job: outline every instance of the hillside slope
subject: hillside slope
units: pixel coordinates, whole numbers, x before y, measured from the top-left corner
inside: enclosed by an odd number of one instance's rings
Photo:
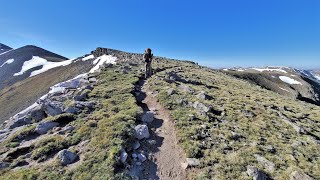
[[[44,65],[53,65],[53,62],[61,62],[67,60],[67,58],[48,51],[39,47],[28,45],[23,47],[9,51],[3,54],[0,54],[0,89],[7,87],[15,83],[23,80],[31,76],[33,71],[39,70],[38,72],[39,74]]]
[[[12,50],[12,48],[4,44],[0,43],[0,54],[4,53],[10,50]]]
[[[1,132],[1,179],[12,179],[26,177],[30,179],[56,179],[60,178],[87,179],[109,179],[154,178],[165,177],[183,179],[184,174],[189,179],[248,179],[254,177],[259,178],[286,179],[299,177],[303,179],[309,178],[320,179],[320,163],[320,107],[278,94],[221,72],[200,66],[190,62],[155,57],[153,65],[155,74],[144,83],[143,78],[143,65],[141,61],[141,54],[133,54],[109,49],[99,48],[91,53],[96,58],[104,55],[109,58],[117,57],[116,65],[104,64],[101,70],[83,77],[84,83],[81,87],[49,95],[45,101],[53,107],[59,107],[62,111],[49,111],[48,104],[44,103],[41,109],[32,110],[23,117],[23,123],[9,121]],[[173,166],[175,173],[164,167],[168,160],[156,158],[177,154],[165,146],[173,146],[183,151],[181,156],[172,158],[175,162]],[[174,130],[166,129],[168,123],[163,121],[169,121]],[[33,111],[43,115],[36,116]],[[185,172],[180,172],[182,166]],[[162,107],[158,107],[157,100]],[[183,165],[178,167],[180,161]]]
[[[303,101],[317,105],[320,105],[320,81],[319,77],[316,72],[317,71],[302,70],[285,67],[267,67],[263,68],[243,68],[225,69],[221,71],[223,72],[232,75],[238,78],[243,79],[253,84],[258,85],[264,88],[278,93],[285,96],[289,97],[293,97]]]

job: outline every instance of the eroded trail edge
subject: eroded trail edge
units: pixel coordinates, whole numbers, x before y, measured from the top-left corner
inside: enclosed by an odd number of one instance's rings
[[[182,167],[182,163],[184,163],[185,159],[183,151],[178,145],[174,127],[174,124],[170,118],[169,112],[161,106],[156,97],[157,94],[151,91],[148,87],[148,82],[141,78],[139,82],[135,88],[135,93],[138,103],[138,105],[142,107],[144,113],[142,114],[144,115],[148,113],[154,113],[154,120],[150,123],[141,122],[148,126],[150,135],[150,137],[146,139],[140,141],[141,146],[137,153],[142,153],[147,154],[148,159],[140,164],[139,162],[133,164],[130,170],[130,175],[136,179],[140,178],[153,179],[185,179],[186,175],[185,171]]]

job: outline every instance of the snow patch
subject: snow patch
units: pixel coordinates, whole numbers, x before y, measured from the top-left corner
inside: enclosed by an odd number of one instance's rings
[[[14,50],[15,49],[11,49],[2,53],[0,53],[0,55],[2,55]]]
[[[92,55],[87,56],[83,58],[82,57],[82,61],[86,61],[94,58],[94,55],[90,54]]]
[[[279,87],[280,89],[285,91],[290,92],[289,90]]]
[[[14,59],[9,59],[1,65],[0,68],[4,66],[6,64],[10,64],[14,62]]]
[[[31,72],[30,77],[37,75],[49,70],[50,69],[61,66],[65,66],[70,64],[74,61],[72,59],[59,62],[50,62],[43,58],[37,56],[33,56],[31,60],[27,61],[25,61],[20,72],[14,74],[14,76],[18,76],[23,74],[27,71],[33,68],[40,66],[42,66],[42,68],[38,70]]]
[[[316,75],[314,75],[315,78],[320,81],[320,76]]]
[[[284,70],[279,68],[272,68],[266,67],[268,68],[252,68],[252,69],[260,72],[267,71],[276,71],[284,73],[288,73]]]
[[[302,85],[302,83],[296,80],[286,76],[279,76],[279,79],[286,83],[291,84],[298,84]]]
[[[228,71],[228,69],[223,69],[224,71]]]
[[[116,63],[117,57],[115,57],[111,55],[103,55],[99,57],[94,60],[93,64],[97,64],[89,71],[89,73],[93,73],[99,69],[101,65],[102,66],[105,63],[109,63],[114,64]]]

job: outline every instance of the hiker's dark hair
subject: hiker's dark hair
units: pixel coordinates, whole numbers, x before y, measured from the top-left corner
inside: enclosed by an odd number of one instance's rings
[[[147,53],[151,53],[151,50],[152,49],[148,48],[144,51]]]

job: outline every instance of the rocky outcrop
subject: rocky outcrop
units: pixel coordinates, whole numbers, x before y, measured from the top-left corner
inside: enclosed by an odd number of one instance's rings
[[[290,176],[290,180],[313,180],[313,178],[312,178],[306,174],[302,172],[298,171],[293,171],[295,172],[292,172]]]
[[[59,123],[55,122],[45,122],[38,124],[36,128],[35,127],[35,132],[36,132],[41,135],[46,133],[51,129],[59,125]]]

